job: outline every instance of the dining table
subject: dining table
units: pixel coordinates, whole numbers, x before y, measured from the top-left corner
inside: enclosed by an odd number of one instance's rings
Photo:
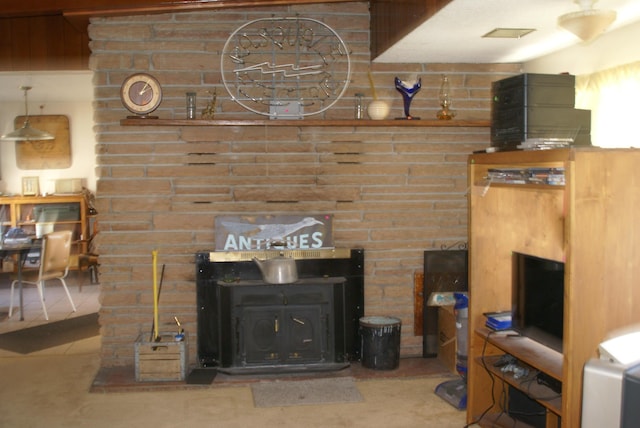
[[[41,249],[42,243],[41,239],[29,239],[27,240],[23,240],[16,242],[10,242],[4,241],[0,242],[0,257],[4,258],[8,256],[17,256],[17,278],[19,287],[20,313],[20,321],[24,320],[23,284],[22,280],[23,266],[28,254],[35,250]]]

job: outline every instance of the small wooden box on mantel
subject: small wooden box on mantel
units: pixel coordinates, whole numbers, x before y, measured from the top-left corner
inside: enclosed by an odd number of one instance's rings
[[[188,336],[184,332],[184,339],[180,341],[175,341],[175,334],[169,333],[159,334],[160,341],[156,341],[150,340],[140,335],[135,344],[135,377],[137,382],[146,381],[183,381],[186,379],[188,359]]]

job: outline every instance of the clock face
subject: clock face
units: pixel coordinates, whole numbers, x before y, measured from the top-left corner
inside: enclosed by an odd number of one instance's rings
[[[159,105],[162,99],[162,89],[157,79],[149,74],[143,73],[137,73],[126,78],[121,87],[121,98],[124,105],[131,112],[141,116],[144,116],[154,111]]]
[[[293,17],[289,18],[265,18],[248,22],[234,31],[225,44],[221,57],[222,82],[232,98],[245,108],[256,113],[272,117],[282,113],[300,117],[319,113],[325,111],[338,101],[348,87],[351,72],[349,50],[337,33],[324,23],[310,18]]]

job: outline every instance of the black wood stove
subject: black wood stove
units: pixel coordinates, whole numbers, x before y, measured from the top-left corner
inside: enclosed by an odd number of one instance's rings
[[[264,259],[270,256],[261,252],[217,252],[197,253],[198,354],[199,362],[203,367],[215,367],[220,371],[228,373],[268,373],[288,371],[335,370],[348,366],[349,362],[360,359],[359,319],[364,315],[364,251],[349,249],[315,250],[285,250],[284,255],[295,259],[299,278],[295,283],[275,285],[265,283],[252,257]]]

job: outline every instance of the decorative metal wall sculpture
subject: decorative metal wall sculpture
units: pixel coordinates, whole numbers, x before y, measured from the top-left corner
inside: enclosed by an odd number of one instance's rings
[[[221,68],[223,83],[233,100],[252,112],[276,118],[298,118],[323,112],[335,104],[348,87],[351,71],[349,49],[339,35],[327,25],[315,19],[296,17],[257,19],[241,26],[231,34],[224,46],[221,59]]]

